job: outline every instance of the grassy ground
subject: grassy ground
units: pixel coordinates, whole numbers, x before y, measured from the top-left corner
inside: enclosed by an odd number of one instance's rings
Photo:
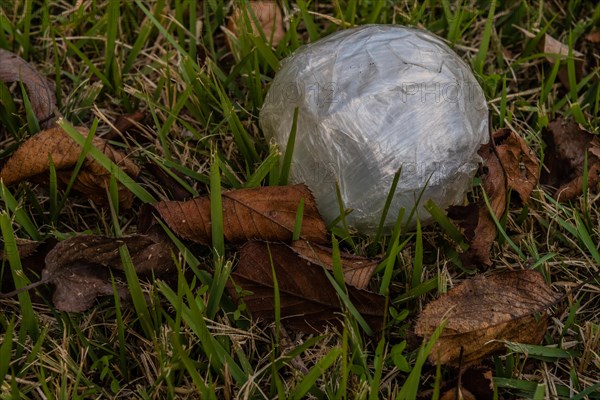
[[[220,164],[222,188],[238,188],[255,179],[270,151],[258,128],[257,115],[279,61],[300,45],[338,30],[344,24],[387,23],[419,25],[447,39],[464,59],[470,60],[489,101],[494,129],[508,125],[518,131],[543,160],[542,128],[558,116],[572,117],[595,133],[600,133],[598,69],[589,71],[566,91],[536,46],[536,38],[528,38],[518,27],[534,33],[543,31],[585,53],[584,36],[600,23],[600,7],[585,1],[505,1],[491,10],[481,2],[466,0],[457,5],[434,1],[423,2],[339,0],[331,3],[282,0],[291,27],[283,43],[272,51],[249,37],[242,37],[233,55],[222,32],[232,1],[212,0],[198,4],[194,1],[78,1],[76,7],[68,2],[0,1],[0,46],[24,57],[55,82],[59,110],[71,123],[89,126],[98,119],[98,136],[110,133],[110,123],[120,115],[143,111],[147,116],[126,140],[118,137],[114,141],[142,165],[153,163],[180,173],[191,196],[208,192],[211,151]],[[0,397],[4,399],[33,398],[303,398],[411,398],[411,391],[434,389],[439,379],[450,379],[456,371],[426,366],[421,373],[407,371],[418,359],[410,327],[425,302],[472,274],[456,265],[454,246],[437,226],[431,226],[413,238],[396,259],[390,297],[392,318],[380,343],[365,335],[350,322],[344,329],[313,336],[291,332],[279,343],[272,328],[251,324],[226,302],[211,316],[202,308],[218,290],[195,279],[179,283],[179,293],[188,288],[193,295],[185,297],[156,282],[140,286],[151,301],[149,309],[116,305],[110,297],[82,315],[54,311],[47,296],[30,306],[26,298],[0,301]],[[495,268],[536,267],[558,291],[564,292],[598,275],[600,231],[599,196],[590,192],[571,204],[556,205],[539,189],[527,208],[512,207],[503,222],[506,232],[522,254],[499,239],[491,252]],[[571,293],[555,309],[543,344],[569,350],[573,356],[557,358],[513,353],[492,360],[498,398],[598,398],[600,373],[600,285],[588,283]],[[31,184],[22,184],[9,188],[21,211],[33,222],[34,231],[19,224],[5,194],[0,205],[0,221],[19,238],[60,240],[78,231],[112,235],[135,230],[138,206],[114,215],[71,193],[59,209],[61,193]],[[14,116],[3,111],[0,122],[0,163],[38,128],[23,112]],[[181,261],[184,270],[198,265],[211,273],[214,260],[206,248],[191,246],[193,256]],[[141,172],[140,183],[158,199],[170,198],[147,167]],[[386,247],[386,237],[379,244],[355,235],[358,252]],[[413,280],[413,265],[423,265],[423,275]],[[230,248],[226,259],[236,263],[235,249]],[[11,93],[19,100],[20,89],[13,84]],[[9,264],[3,261],[1,274],[9,274]],[[587,52],[597,65],[599,52]],[[398,354],[409,360],[407,369]]]

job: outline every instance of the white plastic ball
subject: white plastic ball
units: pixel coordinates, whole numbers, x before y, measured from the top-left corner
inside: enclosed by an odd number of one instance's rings
[[[338,181],[344,206],[353,210],[346,218],[347,224],[366,234],[372,234],[377,228],[396,172],[401,169],[401,175],[385,223],[386,230],[393,227],[401,208],[405,208],[404,223],[414,226],[417,217],[426,224],[431,218],[422,206],[431,198],[441,209],[463,202],[465,192],[469,190],[480,159],[476,152],[488,139],[488,110],[483,92],[468,66],[438,37],[424,30],[392,25],[369,25],[338,32],[312,44],[301,47],[291,56],[282,62],[282,67],[273,80],[260,114],[260,125],[266,137],[277,142],[284,153],[288,144],[295,108],[300,109],[289,180],[295,183],[305,182],[314,194],[321,214],[328,223],[340,215],[336,190]],[[416,212],[410,221],[408,217],[413,208]]]

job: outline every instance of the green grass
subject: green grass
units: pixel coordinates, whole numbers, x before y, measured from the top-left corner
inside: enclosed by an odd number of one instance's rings
[[[234,304],[224,288],[239,259],[235,248],[224,242],[220,198],[223,190],[287,183],[291,165],[291,150],[283,154],[264,139],[258,125],[258,114],[279,62],[300,46],[347,27],[376,22],[423,26],[443,38],[472,66],[489,102],[493,128],[511,127],[521,134],[540,159],[545,158],[541,130],[557,117],[571,117],[595,134],[600,134],[600,71],[592,65],[579,77],[573,50],[584,52],[597,63],[599,54],[583,39],[600,21],[600,7],[585,1],[543,2],[502,1],[490,7],[473,0],[450,1],[282,0],[289,29],[276,49],[268,46],[269,37],[240,36],[228,47],[224,30],[232,1],[153,0],[76,2],[0,1],[0,47],[18,53],[54,82],[62,128],[84,148],[66,189],[59,186],[55,167],[41,182],[0,187],[0,221],[4,254],[0,266],[1,291],[8,291],[7,282],[20,287],[38,278],[15,251],[18,239],[63,239],[79,232],[118,236],[135,233],[140,205],[170,198],[170,193],[143,164],[154,162],[193,195],[211,193],[212,241],[210,248],[182,243],[163,226],[174,246],[173,258],[178,271],[165,280],[139,281],[126,248],[119,249],[132,299],[131,305],[109,296],[81,315],[56,311],[46,290],[26,292],[13,299],[0,299],[0,399],[61,398],[222,398],[411,399],[425,390],[440,398],[443,382],[455,376],[451,368],[429,365],[425,358],[434,341],[416,343],[410,329],[424,304],[474,272],[463,267],[457,254],[468,246],[452,221],[433,203],[426,204],[436,223],[407,231],[401,214],[393,231],[387,235],[381,228],[371,240],[346,227],[344,205],[340,200],[340,224],[333,229],[334,268],[329,277],[339,295],[344,325],[315,336],[288,331],[280,316],[272,327],[253,322],[243,305]],[[539,189],[526,208],[511,203],[505,217],[494,220],[500,233],[490,255],[495,268],[536,268],[559,293],[576,288],[556,307],[543,342],[538,347],[509,343],[509,353],[492,359],[497,398],[600,398],[599,317],[600,218],[598,193],[586,193],[570,203],[558,203]],[[388,297],[387,324],[381,335],[373,335],[350,301],[340,274],[339,250],[382,259],[369,288]],[[0,166],[20,144],[40,129],[22,84],[0,84]],[[110,131],[107,121],[141,110],[147,115],[140,125],[110,142],[143,167],[137,182],[90,144]],[[92,158],[113,174],[107,192],[112,207],[101,209],[70,189],[87,156]],[[536,45],[546,33],[570,46],[569,56],[550,64]],[[133,209],[125,210],[119,205],[117,183],[126,186],[135,196]],[[300,203],[294,237],[299,237],[304,203]],[[72,127],[86,125],[92,133],[86,139]],[[288,150],[297,145],[293,123]],[[569,89],[563,87],[559,76],[566,72]],[[475,182],[475,196],[486,199]],[[279,310],[280,294],[277,290],[275,310]],[[249,24],[258,16],[250,15],[243,23]],[[531,39],[515,26],[533,33]],[[244,8],[248,1],[234,1]]]

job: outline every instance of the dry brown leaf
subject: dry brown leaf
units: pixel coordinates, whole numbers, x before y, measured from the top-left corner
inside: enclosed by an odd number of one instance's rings
[[[508,271],[489,276],[479,275],[463,282],[438,299],[428,304],[420,315],[414,330],[418,335],[429,338],[442,321],[447,320],[446,326],[429,357],[431,363],[458,364],[461,347],[464,349],[462,363],[468,365],[479,361],[491,354],[504,349],[503,341],[536,344],[541,341],[546,330],[547,317],[546,310],[561,297],[547,286],[541,274],[531,270],[520,271]]]
[[[570,201],[583,193],[583,187],[584,164],[586,152],[588,157],[588,187],[592,189],[600,182],[600,142],[596,136],[588,132],[573,121],[565,121],[560,118],[551,122],[548,127],[542,133],[542,137],[546,144],[544,163],[545,167],[541,179],[542,183],[550,187],[558,188],[552,195],[559,201]]]
[[[116,282],[113,289],[110,271],[104,268],[100,268],[96,265],[83,263],[65,265],[61,270],[56,272],[56,276],[52,276],[49,281],[54,284],[55,288],[52,298],[52,303],[57,310],[68,312],[83,312],[91,308],[98,297],[107,296],[113,296],[115,289],[117,294],[122,301],[128,299],[129,293],[127,287],[121,283]]]
[[[546,54],[551,55],[557,55],[565,57],[568,57],[569,53],[569,47],[558,40],[554,39],[551,35],[545,34],[541,41],[539,42],[538,46],[541,51]],[[583,54],[573,49],[572,53],[574,57],[582,57]],[[547,56],[548,61],[552,62],[556,61],[556,57]]]
[[[271,43],[273,47],[277,47],[285,35],[283,16],[279,7],[276,1],[250,1],[248,4],[256,17],[265,36],[267,42]],[[259,36],[260,33],[250,12],[246,12],[240,7],[234,6],[232,14],[228,22],[227,27],[236,37],[239,32],[248,32],[246,20],[250,21],[252,32],[255,36]]]
[[[519,135],[507,128],[496,131],[492,136],[492,141],[480,148],[479,155],[483,158],[486,171],[483,177],[483,188],[489,200],[491,209],[499,220],[506,210],[508,190],[513,190],[518,193],[522,202],[526,203],[539,178],[539,163],[534,153]],[[470,245],[469,249],[461,255],[463,263],[467,266],[488,266],[492,264],[489,256],[491,247],[496,237],[496,227],[484,200],[475,205],[453,207],[449,207],[449,216],[455,219],[462,220],[460,224],[464,231],[465,237]]]
[[[44,267],[46,256],[58,242],[55,238],[48,238],[43,241],[33,241],[17,238],[17,248],[19,255],[22,271],[25,277],[32,281],[39,278]],[[5,273],[0,274],[0,292],[12,292],[15,288],[14,275],[5,269]],[[5,253],[7,249],[3,249],[1,258],[3,258],[8,266],[8,260]],[[36,294],[32,294],[32,299],[36,299]],[[0,293],[0,298],[6,297]],[[20,277],[24,276],[19,273]]]
[[[53,125],[53,117],[57,116],[56,106],[56,102],[53,85],[33,67],[23,59],[15,54],[4,49],[0,49],[0,81],[9,82],[21,81],[27,89],[28,96],[31,103],[32,109],[42,128],[46,129]]]
[[[68,183],[71,177],[71,168],[75,166],[81,153],[81,148],[61,127],[54,127],[37,134],[29,139],[18,148],[0,171],[0,177],[7,186],[40,175],[49,171],[51,158],[57,171],[57,177],[64,184]],[[82,193],[98,204],[103,205],[107,204],[106,191],[110,181],[111,174],[88,154],[72,188]],[[140,171],[139,167],[124,155],[110,146],[107,141],[100,138],[94,137],[92,141],[93,145],[114,162],[128,175],[133,178],[137,177]],[[119,198],[123,207],[127,208],[131,206],[133,199],[132,193],[119,183]],[[75,128],[84,136],[88,135],[88,130],[82,126]]]
[[[496,146],[496,152],[507,180],[506,184],[509,189],[516,191],[519,195],[523,203],[527,202],[531,193],[537,184],[539,179],[539,162],[536,156],[523,139],[522,137],[508,129],[501,129],[494,134],[494,142]]]
[[[131,257],[132,262],[137,274],[165,274],[172,270],[173,266],[170,247],[167,242],[142,235],[136,235],[119,238],[91,235],[82,235],[68,239],[57,244],[48,254],[45,261],[46,267],[42,273],[42,282],[54,283],[55,287],[53,298],[53,303],[56,308],[62,311],[75,312],[81,312],[90,308],[97,297],[114,294],[109,270],[123,270],[122,263],[119,251],[120,246],[126,245]],[[120,298],[126,298],[128,293],[127,288],[119,284],[117,288]]]
[[[596,43],[594,44],[600,43],[600,29],[597,29],[597,28],[591,32],[587,35],[585,37],[586,40],[592,43]]]
[[[317,243],[326,243],[326,227],[318,211],[313,195],[304,184],[289,186],[265,187],[227,191],[222,194],[223,226],[225,239],[232,243],[242,243],[251,239],[256,239],[291,242],[296,221],[297,207],[304,198],[304,211],[301,238]],[[211,226],[210,198],[205,196],[184,202],[166,201],[155,204],[154,208],[173,232],[182,238],[204,244],[211,244]],[[150,225],[146,221],[142,221],[142,225]]]
[[[121,283],[116,283],[113,289],[112,276],[123,270],[119,247],[126,245],[133,265],[138,275],[163,275],[173,271],[173,264],[169,242],[158,236],[138,235],[115,238],[93,235],[79,235],[58,243],[49,251],[45,257],[41,280],[8,293],[0,293],[0,298],[12,297],[25,290],[29,290],[49,283],[54,285],[53,304],[58,310],[70,312],[83,312],[92,306],[98,296],[113,295],[115,288],[120,298],[124,299],[128,297],[128,288]]]
[[[538,47],[541,52],[547,54],[546,59],[553,64],[560,59],[566,59],[569,55],[569,46],[566,45],[547,34],[546,33],[540,42],[539,41]],[[580,52],[573,49],[571,54],[574,58],[575,71],[577,80],[579,80],[583,74],[584,59],[584,55]],[[562,66],[559,71],[558,75],[561,82],[568,90],[570,86],[569,84],[568,71],[567,66]]]
[[[493,372],[487,364],[491,364],[486,361],[485,363],[470,366],[466,368],[457,368],[453,371],[448,371],[447,380],[440,383],[438,390],[450,399],[456,398],[456,391],[458,387],[467,391],[478,400],[494,400],[494,394]],[[431,399],[434,393],[434,389],[426,389],[417,394],[417,399]],[[461,395],[465,396],[464,391]]]
[[[22,259],[28,257],[36,251],[38,247],[42,242],[38,241],[30,240],[28,239],[16,238],[17,250],[20,258]],[[6,251],[2,245],[2,249],[0,252],[0,260],[4,260],[7,259],[6,255]],[[1,240],[0,241],[3,244]]]
[[[167,172],[155,162],[151,161],[145,164],[145,170],[149,172],[156,180],[157,183],[169,194],[169,198],[178,201],[185,201],[191,199],[193,196],[182,184],[171,176],[170,173],[179,177],[184,182],[187,180],[185,175],[173,168],[168,171],[171,173]]]
[[[441,396],[440,400],[477,400],[477,398],[469,391],[463,387],[456,387],[447,391]]]
[[[343,252],[341,252],[340,256],[343,272],[344,280],[347,284],[363,290],[367,287],[373,273],[378,264],[378,260],[373,260]],[[329,270],[333,270],[333,262],[332,249],[321,245],[302,240],[292,242],[292,249],[299,257],[309,262],[325,268]]]
[[[231,296],[237,299],[239,295],[234,285],[239,286],[243,292],[250,293],[242,297],[254,319],[270,322],[274,320],[274,300],[273,269],[277,280],[280,296],[281,321],[287,327],[312,333],[322,331],[326,326],[339,324],[341,308],[337,292],[328,279],[323,268],[302,259],[288,246],[284,244],[250,241],[241,248],[239,265],[232,275],[234,283],[228,282],[228,290]],[[385,305],[385,297],[347,285],[348,295],[352,303],[375,332],[382,328]]]
[[[106,140],[112,140],[119,136],[123,135],[127,130],[135,126],[146,117],[146,113],[138,111],[128,115],[120,115],[114,123],[110,132],[102,137]]]

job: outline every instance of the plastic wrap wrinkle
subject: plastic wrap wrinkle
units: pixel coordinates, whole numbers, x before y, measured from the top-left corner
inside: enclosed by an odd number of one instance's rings
[[[260,125],[267,138],[273,138],[284,152],[289,137],[295,106],[300,108],[290,177],[293,182],[306,182],[313,192],[323,216],[328,223],[338,217],[339,211],[335,187],[337,180],[345,206],[354,210],[346,219],[348,224],[368,234],[376,230],[396,170],[403,169],[385,224],[387,229],[392,227],[401,208],[406,208],[405,219],[423,190],[421,205],[431,198],[442,208],[461,202],[470,186],[479,161],[477,150],[488,138],[488,112],[483,92],[467,65],[437,37],[423,30],[398,26],[369,25],[339,32],[319,41],[300,48],[282,63],[282,67],[273,80],[260,114]],[[422,222],[427,222],[428,213],[419,205],[417,212]]]

